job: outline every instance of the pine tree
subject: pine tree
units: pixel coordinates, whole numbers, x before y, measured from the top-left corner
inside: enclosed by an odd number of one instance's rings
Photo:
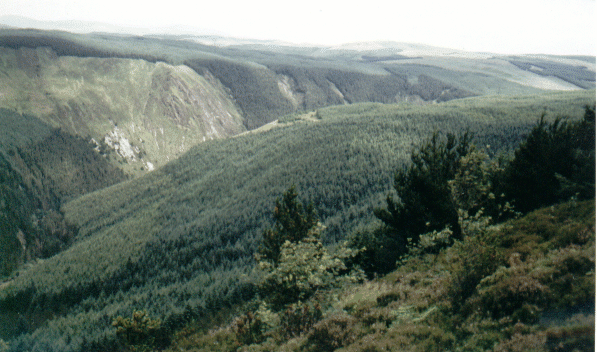
[[[282,199],[276,199],[274,211],[274,216],[275,224],[273,229],[266,230],[263,234],[263,240],[258,253],[259,260],[264,260],[272,262],[274,266],[278,265],[280,257],[280,250],[283,244],[287,241],[292,243],[296,243],[307,237],[318,224],[318,220],[312,204],[305,206],[297,200],[297,193],[294,185],[284,193]]]
[[[548,123],[542,118],[515,152],[515,157],[507,166],[500,182],[500,189],[508,198],[513,200],[517,211],[524,213],[574,197],[580,199],[589,199],[594,197],[595,186],[595,108],[587,107],[583,120],[575,121],[559,118],[552,123]]]

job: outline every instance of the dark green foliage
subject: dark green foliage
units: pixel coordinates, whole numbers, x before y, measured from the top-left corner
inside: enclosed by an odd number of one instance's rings
[[[77,232],[76,227],[66,221],[60,207],[68,200],[98,189],[123,181],[126,177],[123,172],[107,162],[102,156],[95,151],[93,145],[79,137],[73,136],[59,129],[52,129],[34,116],[23,115],[2,109],[0,113],[0,124],[8,128],[0,133],[0,221],[0,254],[1,275],[8,275],[21,264],[36,258],[47,258],[68,247]]]
[[[498,188],[498,192],[503,192],[508,199],[512,199],[517,210],[525,213],[535,209],[574,197],[581,199],[589,199],[594,197],[595,189],[595,107],[586,109],[584,119],[580,121],[573,121],[558,119],[551,123],[547,123],[543,117],[516,151],[514,158],[507,166]]]
[[[272,334],[272,330],[278,326],[279,319],[277,314],[268,309],[266,304],[262,303],[261,304],[258,310],[254,312],[248,312],[236,318],[232,324],[232,329],[236,337],[237,344],[246,345],[257,344],[263,342],[268,336]]]
[[[419,75],[416,83],[409,88],[407,92],[410,95],[419,97],[425,101],[433,101],[440,102],[473,96],[475,94],[445,83],[440,80],[431,77],[427,75]]]
[[[91,45],[80,38],[67,32],[33,30],[29,30],[11,31],[7,31],[8,35],[0,35],[0,46],[16,49],[23,47],[31,48],[44,47],[49,47],[60,56],[97,57],[115,57],[143,59],[152,62],[165,61],[164,57],[157,57],[146,53],[116,50],[112,47],[97,45]]]
[[[198,60],[188,61],[184,63],[204,76],[208,72],[214,75],[228,88],[243,112],[247,129],[253,129],[272,121],[278,117],[293,112],[293,104],[280,92],[276,75],[270,70],[229,60]]]
[[[395,258],[406,253],[408,245],[417,245],[420,234],[449,227],[452,231],[455,238],[460,238],[461,234],[457,210],[452,201],[452,195],[448,181],[454,179],[460,158],[468,153],[471,140],[470,134],[467,132],[458,137],[449,133],[444,139],[438,133],[434,133],[430,140],[411,155],[411,164],[407,169],[397,172],[394,182],[394,188],[400,199],[396,200],[390,195],[386,198],[387,208],[383,209],[376,209],[375,214],[384,224],[381,238],[376,239],[381,242],[385,251],[389,251],[388,256]],[[382,273],[393,269],[393,264],[388,267],[377,267]]]
[[[320,320],[323,316],[322,309],[319,303],[304,303],[299,301],[288,306],[281,314],[280,324],[281,334],[284,338],[289,339],[294,337],[298,337],[308,332],[314,324]]]
[[[234,323],[234,330],[238,343],[244,345],[248,345],[257,343],[261,343],[264,339],[264,335],[266,328],[266,324],[262,322],[260,318],[255,316],[252,312],[248,312],[248,313],[237,318]]]
[[[263,234],[263,238],[262,243],[259,248],[259,260],[264,260],[272,262],[274,266],[278,265],[280,258],[280,251],[283,244],[288,240],[292,243],[296,243],[307,237],[312,229],[317,225],[318,221],[312,203],[304,207],[297,199],[298,195],[294,185],[283,194],[282,200],[276,199],[275,206],[273,214],[275,222],[274,228],[266,230]]]
[[[17,237],[20,227],[26,231],[31,228],[30,219],[32,212],[38,205],[34,196],[31,191],[24,187],[24,183],[21,175],[14,169],[0,150],[0,254],[0,277],[10,274],[16,268],[19,263],[21,254],[21,245]]]
[[[452,86],[432,77],[421,75],[416,84],[410,84],[404,75],[395,73],[390,69],[385,70],[384,74],[370,74],[345,70],[325,68],[282,65],[269,65],[270,69],[289,78],[290,87],[295,93],[299,110],[310,110],[325,106],[345,103],[372,102],[393,103],[403,99],[416,97],[424,101],[442,101],[473,96],[474,94]]]
[[[48,137],[37,143],[24,148],[20,148],[17,152],[27,167],[27,172],[33,175],[43,187],[49,189],[43,193],[52,193],[52,198],[45,200],[49,203],[55,202],[54,207],[59,207],[68,200],[99,189],[121,182],[127,178],[123,171],[110,164],[102,155],[94,150],[95,145],[79,137],[73,136],[57,128]]]
[[[529,71],[542,76],[554,76],[584,89],[590,89],[595,87],[595,73],[590,71],[584,66],[575,66],[564,63],[559,63],[552,61],[534,58],[513,57],[509,62],[523,70]],[[595,58],[589,58],[589,62],[595,62]]]
[[[121,342],[128,350],[135,351],[149,351],[158,346],[164,346],[167,342],[165,331],[159,319],[153,319],[149,317],[145,311],[134,311],[131,318],[124,318],[120,315],[112,322],[112,326],[116,329],[116,333]]]

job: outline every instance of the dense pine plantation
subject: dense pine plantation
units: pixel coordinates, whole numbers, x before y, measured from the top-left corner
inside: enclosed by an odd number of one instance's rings
[[[377,224],[373,209],[384,206],[386,195],[393,194],[392,183],[394,173],[408,165],[410,154],[435,131],[459,133],[468,129],[475,137],[473,143],[488,147],[489,154],[508,156],[543,115],[548,122],[560,116],[582,117],[585,105],[594,104],[593,92],[562,93],[520,98],[471,98],[433,105],[419,106],[408,104],[389,105],[370,103],[323,108],[311,113],[284,116],[272,129],[244,134],[230,139],[208,142],[195,147],[179,159],[141,178],[123,182],[73,200],[62,207],[67,221],[79,227],[78,234],[70,248],[52,257],[32,264],[16,273],[0,289],[1,338],[8,342],[11,350],[49,351],[116,350],[121,342],[112,323],[118,316],[129,317],[134,311],[145,310],[151,318],[161,320],[159,345],[167,345],[170,334],[194,319],[201,319],[215,312],[251,299],[256,292],[253,254],[257,251],[263,230],[270,227],[274,201],[293,183],[302,202],[312,202],[318,217],[326,228],[320,240],[333,247],[358,230]],[[131,322],[120,320],[123,327]]]
[[[76,229],[65,221],[64,214],[60,212],[60,207],[69,200],[89,192],[126,180],[126,175],[119,169],[110,164],[102,155],[94,150],[96,146],[81,138],[52,127],[32,116],[18,114],[5,109],[0,109],[0,123],[3,127],[0,133],[0,215],[2,231],[0,235],[0,275],[4,277],[9,275],[20,265],[35,258],[47,258],[66,248],[76,233]]]

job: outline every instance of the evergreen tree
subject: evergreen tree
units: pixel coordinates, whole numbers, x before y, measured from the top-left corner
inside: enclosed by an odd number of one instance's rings
[[[296,243],[307,237],[318,224],[318,220],[312,204],[305,206],[297,200],[297,193],[294,185],[284,193],[282,199],[276,199],[274,211],[274,216],[275,224],[273,229],[266,230],[263,234],[263,240],[258,253],[259,260],[264,260],[272,262],[275,267],[279,264],[281,248],[286,241]]]
[[[455,235],[459,236],[458,218],[456,210],[452,202],[451,192],[448,181],[454,178],[460,158],[468,153],[470,147],[471,135],[467,132],[458,137],[449,133],[443,142],[438,133],[434,133],[429,142],[422,146],[420,150],[413,152],[411,159],[412,163],[407,169],[397,172],[395,176],[394,187],[400,199],[398,202],[391,196],[387,196],[387,209],[376,209],[375,214],[388,227],[388,231],[405,243],[407,238],[412,238],[415,242],[420,234],[434,230],[441,230],[447,226],[451,227]]]
[[[552,123],[547,123],[543,117],[516,151],[514,158],[508,165],[500,181],[500,189],[508,198],[513,200],[516,210],[524,213],[574,197],[581,199],[589,199],[594,197],[595,187],[595,108],[586,107],[585,115],[583,120],[572,122],[562,118],[557,119]]]
[[[460,158],[468,153],[471,146],[471,135],[468,131],[458,137],[449,133],[444,139],[436,132],[429,141],[418,150],[412,153],[411,164],[407,169],[398,171],[395,176],[394,187],[400,199],[394,199],[390,194],[387,198],[387,209],[375,209],[375,214],[383,223],[383,228],[375,232],[376,251],[382,251],[383,255],[369,253],[369,256],[379,258],[379,265],[375,265],[375,272],[386,272],[392,270],[398,257],[406,252],[409,245],[418,243],[419,235],[435,230],[439,231],[447,227],[451,229],[454,237],[459,238],[461,234],[456,207],[452,201],[451,189],[449,183],[455,176]]]

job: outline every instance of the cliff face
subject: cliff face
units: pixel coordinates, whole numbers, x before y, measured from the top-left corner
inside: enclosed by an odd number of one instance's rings
[[[177,157],[194,145],[206,140],[231,136],[244,131],[243,118],[229,95],[220,83],[212,77],[204,77],[187,67],[131,59],[58,56],[49,48],[24,48],[14,49],[0,48],[0,106],[21,113],[36,116],[53,127],[58,127],[72,134],[91,139],[100,147],[111,149],[119,155],[120,166],[128,173],[137,174],[143,170],[149,170]]]

